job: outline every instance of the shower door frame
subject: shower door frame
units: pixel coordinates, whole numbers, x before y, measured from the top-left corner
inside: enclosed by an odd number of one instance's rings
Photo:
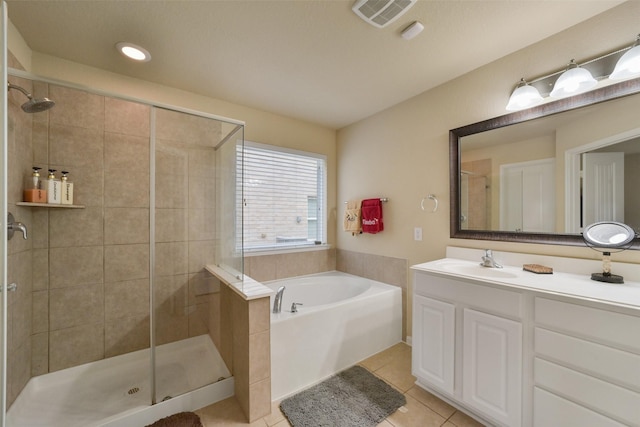
[[[8,298],[6,290],[7,286],[7,253],[8,249],[7,240],[7,222],[8,208],[7,204],[8,158],[8,118],[7,114],[8,106],[8,92],[6,85],[0,92],[0,125],[1,129],[0,144],[0,215],[2,219],[0,229],[0,293],[1,297],[0,320],[0,427],[5,427],[6,410],[7,372],[7,302]],[[0,4],[0,50],[0,77],[4,83],[8,81],[7,68],[7,4],[3,0]]]

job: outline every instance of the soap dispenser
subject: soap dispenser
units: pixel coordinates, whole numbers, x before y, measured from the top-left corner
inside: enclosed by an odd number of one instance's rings
[[[45,189],[43,189],[39,171],[42,169],[38,167],[32,167],[33,171],[30,178],[27,181],[25,188],[23,192],[23,197],[25,202],[42,203],[47,203],[47,193]]]
[[[66,205],[73,205],[73,182],[68,181],[68,177],[69,171],[61,171],[62,176],[61,177],[61,204]]]
[[[49,173],[47,181],[47,200],[49,204],[61,204],[61,184],[60,180],[56,179],[55,174],[53,173],[57,171],[53,169],[48,169]]]

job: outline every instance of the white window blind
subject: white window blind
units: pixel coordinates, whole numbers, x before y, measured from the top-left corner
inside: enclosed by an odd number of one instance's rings
[[[326,242],[325,223],[326,186],[325,157],[317,154],[291,150],[245,141],[244,148],[239,147],[237,167],[243,170],[242,188],[240,192],[242,201],[244,250],[252,250],[312,245]]]

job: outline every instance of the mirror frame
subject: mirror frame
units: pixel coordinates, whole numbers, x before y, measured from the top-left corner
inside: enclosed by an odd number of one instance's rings
[[[521,243],[553,244],[575,246],[584,246],[585,244],[581,234],[560,234],[473,230],[462,230],[460,222],[461,215],[460,172],[460,138],[471,135],[516,124],[607,101],[635,94],[640,93],[640,77],[596,89],[592,91],[550,102],[534,107],[453,129],[449,131],[450,183],[450,237],[458,239],[469,239],[516,242]],[[632,245],[633,249],[640,249],[640,238],[636,238]]]

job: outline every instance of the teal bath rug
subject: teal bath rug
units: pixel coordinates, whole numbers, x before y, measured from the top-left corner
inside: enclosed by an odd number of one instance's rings
[[[356,365],[331,377],[320,383],[283,400],[280,404],[280,408],[293,427],[374,427],[407,402],[404,395],[362,367]]]

